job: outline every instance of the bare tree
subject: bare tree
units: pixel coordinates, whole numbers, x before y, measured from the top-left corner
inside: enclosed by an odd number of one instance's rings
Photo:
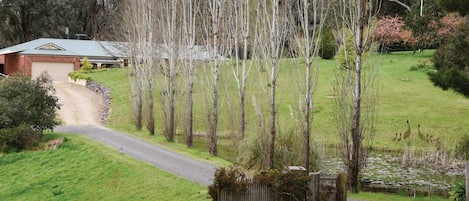
[[[318,54],[321,38],[321,33],[329,7],[328,1],[318,0],[301,0],[296,3],[296,10],[299,28],[293,29],[293,36],[297,49],[293,52],[297,54],[297,59],[305,59],[304,72],[300,70],[299,81],[305,84],[300,84],[303,92],[303,96],[300,100],[300,108],[303,119],[299,121],[302,128],[304,148],[303,149],[303,166],[309,171],[310,163],[311,147],[310,149],[312,116],[311,111],[313,103],[312,98],[316,88],[319,70],[318,58]],[[298,62],[294,63],[299,67],[303,66]],[[300,77],[304,75],[303,79]]]
[[[185,73],[185,85],[187,93],[186,102],[187,106],[186,110],[184,130],[185,130],[186,144],[188,147],[192,147],[193,141],[193,91],[196,73],[196,67],[193,56],[196,51],[199,51],[195,47],[195,43],[197,31],[196,16],[200,5],[198,0],[183,0],[182,3],[182,45],[184,48],[184,60],[183,65]]]
[[[359,174],[362,168],[366,163],[367,152],[366,147],[370,145],[374,130],[374,125],[376,120],[377,90],[375,79],[375,72],[371,65],[365,65],[364,56],[370,45],[369,35],[371,22],[376,15],[375,10],[376,8],[373,0],[339,0],[335,15],[343,31],[341,35],[343,46],[352,45],[353,53],[347,52],[348,48],[343,48],[343,52],[339,51],[345,58],[345,65],[338,70],[336,81],[334,85],[334,90],[336,97],[334,100],[335,110],[334,110],[342,145],[343,159],[349,178],[349,187],[352,192],[358,192]],[[350,40],[347,40],[347,35],[351,35]]]
[[[124,39],[128,44],[122,47],[130,59],[131,66],[129,75],[130,79],[132,95],[132,101],[134,117],[136,128],[140,130],[143,124],[144,104],[145,102],[148,107],[145,112],[148,116],[146,122],[154,122],[153,115],[153,67],[155,62],[154,31],[154,8],[153,1],[148,0],[136,1],[125,1],[126,8],[122,20],[125,28],[123,32]],[[149,132],[154,135],[154,128]],[[147,124],[147,128],[151,129],[151,127]]]
[[[211,77],[209,80],[209,86],[211,93],[209,96],[211,106],[208,109],[207,113],[209,128],[208,136],[209,138],[209,151],[211,155],[217,155],[217,134],[219,114],[218,99],[219,86],[218,82],[220,78],[220,67],[222,64],[223,55],[226,55],[227,45],[224,37],[227,33],[225,25],[226,17],[225,15],[227,0],[208,0],[206,10],[203,11],[205,16],[204,26],[206,50],[207,50],[212,58],[212,61],[207,64],[210,66]]]
[[[179,19],[182,15],[179,11],[181,4],[181,0],[176,1],[160,1],[158,5],[159,9],[157,23],[160,30],[164,30],[161,34],[162,43],[160,49],[165,55],[165,62],[162,63],[161,71],[165,78],[164,82],[162,85],[164,88],[162,94],[163,113],[165,121],[164,125],[165,127],[165,136],[168,141],[174,141],[175,129],[176,128],[175,121],[175,97],[177,92],[176,77],[181,64],[180,59],[180,42],[182,37],[181,30],[181,22]]]
[[[257,26],[257,19],[252,16],[251,7],[252,5],[250,0],[234,0],[231,5],[231,9],[232,14],[231,21],[231,38],[233,39],[234,49],[233,51],[236,62],[231,65],[231,68],[237,85],[239,101],[239,129],[238,133],[240,138],[244,138],[246,128],[245,109],[246,83],[251,71],[253,63],[253,57],[249,62],[248,57],[248,52],[251,47],[251,55],[255,55],[255,45],[250,44],[250,37],[252,34],[251,26]]]
[[[274,168],[275,141],[277,130],[276,122],[277,118],[276,92],[277,80],[280,68],[280,58],[282,57],[288,32],[288,8],[288,3],[283,3],[280,6],[280,1],[276,0],[270,1],[262,0],[261,5],[256,12],[259,13],[259,30],[257,32],[259,40],[258,44],[260,53],[265,66],[270,66],[266,68],[269,78],[269,105],[270,109],[269,124],[269,143],[267,165],[270,169]]]

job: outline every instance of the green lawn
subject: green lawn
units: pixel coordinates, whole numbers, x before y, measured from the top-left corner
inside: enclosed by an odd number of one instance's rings
[[[18,153],[6,154],[0,157],[0,200],[113,200],[166,200],[170,201],[177,200],[209,200],[206,187],[183,179],[158,169],[151,165],[134,159],[120,153],[116,150],[93,141],[85,137],[76,135],[54,134],[47,134],[46,137],[64,137],[68,140],[57,150],[39,151],[29,151]]]
[[[379,93],[378,118],[373,146],[385,149],[399,149],[407,145],[414,145],[418,147],[428,147],[433,146],[418,139],[417,135],[417,124],[421,124],[421,130],[424,135],[439,136],[447,149],[453,148],[458,138],[465,134],[469,133],[469,100],[451,91],[444,91],[433,86],[424,71],[410,71],[410,67],[430,59],[433,51],[427,50],[422,53],[412,54],[412,52],[395,52],[391,54],[373,54],[368,64],[378,67]],[[94,79],[112,89],[112,113],[109,123],[110,127],[129,132],[158,143],[165,143],[161,136],[163,126],[160,99],[156,91],[156,121],[158,132],[156,139],[147,135],[145,131],[136,131],[132,126],[129,100],[130,92],[126,69],[116,69],[92,74]],[[318,87],[314,97],[315,109],[313,127],[313,141],[319,144],[333,144],[338,142],[338,137],[334,119],[332,115],[331,85],[336,67],[336,60],[319,60],[320,70]],[[283,60],[278,83],[279,127],[283,133],[287,133],[296,128],[295,121],[290,115],[290,111],[296,112],[299,96],[298,69],[292,65],[292,59]],[[220,135],[229,135],[237,126],[231,123],[238,110],[236,90],[231,70],[226,66],[221,69],[220,103],[221,107]],[[253,97],[259,98],[257,104],[264,107],[268,104],[262,99],[265,95],[267,82],[264,78],[266,73],[258,68],[254,68],[248,81],[247,99],[247,135],[257,135],[256,118],[252,101]],[[195,104],[195,130],[204,133],[207,129],[205,112],[206,94],[204,78],[207,74],[200,68],[194,94]],[[235,157],[229,140],[220,140],[220,156],[233,162]],[[411,138],[397,142],[391,141],[396,133],[404,133],[407,128],[406,122],[407,118],[411,122],[412,134]],[[183,88],[178,98],[178,130],[182,131],[182,104],[185,99]],[[196,155],[205,153],[207,149],[206,143],[203,139],[197,141],[196,148],[189,151]],[[188,151],[175,143],[166,143],[168,146],[175,146],[179,151]],[[157,91],[161,85],[163,78],[158,76]],[[182,88],[181,76],[178,84]],[[210,158],[205,155],[201,158]]]

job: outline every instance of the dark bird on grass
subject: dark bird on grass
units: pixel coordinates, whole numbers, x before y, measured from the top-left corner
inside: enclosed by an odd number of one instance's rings
[[[394,138],[391,140],[396,141],[398,137],[398,133],[396,133]]]
[[[404,134],[404,139],[408,139],[406,138],[410,137],[411,133],[411,130],[410,125],[408,120],[407,119],[408,128]]]
[[[418,134],[419,138],[423,141],[426,141],[425,136],[421,133],[420,128],[420,124],[418,124]]]
[[[428,143],[432,143],[432,136],[427,134],[426,136],[426,140]]]

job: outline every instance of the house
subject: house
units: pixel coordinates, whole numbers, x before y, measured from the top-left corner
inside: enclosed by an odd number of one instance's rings
[[[83,58],[87,57],[90,62],[98,66],[105,65],[123,65],[126,58],[125,54],[118,50],[118,42],[83,40],[57,39],[46,38],[42,38],[27,42],[6,48],[0,50],[0,74],[10,75],[17,73],[26,75],[35,78],[45,71],[50,75],[54,81],[64,81],[68,80],[68,73],[79,69]]]

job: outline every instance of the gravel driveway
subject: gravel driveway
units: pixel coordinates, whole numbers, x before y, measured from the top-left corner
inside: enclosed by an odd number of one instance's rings
[[[56,127],[54,130],[60,132],[72,133],[84,135],[104,144],[108,145],[123,153],[137,159],[151,163],[159,168],[192,181],[208,186],[213,182],[213,176],[216,169],[216,166],[179,154],[169,151],[126,134],[103,127],[98,123],[101,109],[102,101],[100,97],[83,86],[69,83],[54,83],[61,108],[58,114],[64,125]]]
[[[61,109],[57,113],[61,120],[64,125],[99,125],[99,119],[102,109],[103,101],[101,97],[90,90],[83,86],[66,82],[61,83],[53,83],[56,90],[56,95],[59,100],[59,104],[61,104]]]

